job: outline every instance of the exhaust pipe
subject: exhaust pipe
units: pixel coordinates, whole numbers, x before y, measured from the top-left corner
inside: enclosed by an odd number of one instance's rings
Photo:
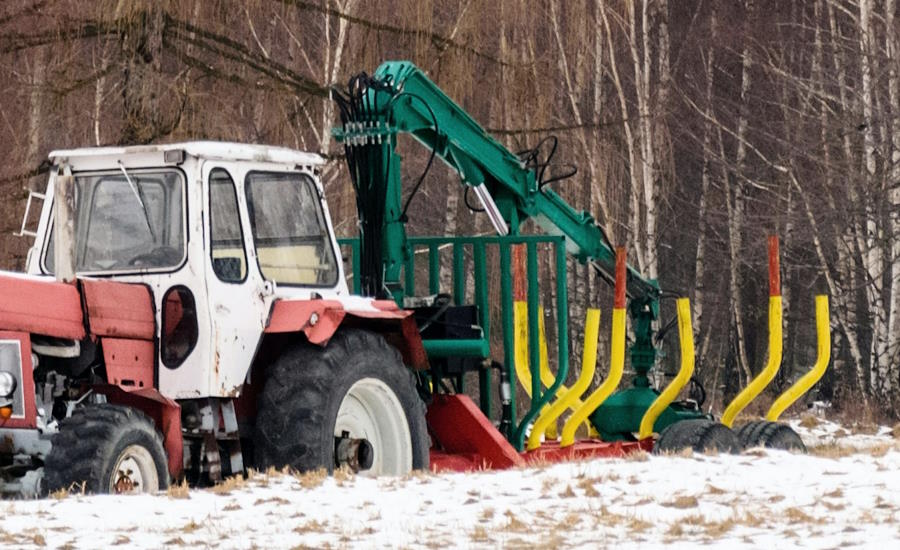
[[[54,179],[54,270],[56,279],[60,282],[71,283],[75,280],[75,256],[74,252],[75,244],[74,218],[75,208],[75,190],[74,179],[69,165],[63,164],[59,168]]]

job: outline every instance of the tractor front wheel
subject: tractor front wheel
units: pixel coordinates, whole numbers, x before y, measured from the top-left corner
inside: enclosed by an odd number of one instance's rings
[[[429,465],[429,442],[425,420],[425,407],[416,390],[413,373],[405,367],[399,353],[379,335],[359,330],[341,330],[323,347],[308,344],[298,345],[288,350],[270,366],[260,398],[254,441],[255,462],[258,468],[289,466],[301,472],[323,468],[330,472],[342,465],[368,475],[403,475],[414,469],[427,469]]]
[[[108,404],[100,404],[77,409],[72,416],[61,421],[58,433],[53,436],[51,449],[46,458],[44,468],[45,479],[48,490],[83,490],[89,493],[153,493],[167,488],[169,483],[166,456],[161,438],[152,421],[143,413],[130,407]]]

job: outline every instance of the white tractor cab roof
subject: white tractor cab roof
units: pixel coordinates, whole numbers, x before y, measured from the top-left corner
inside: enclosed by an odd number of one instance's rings
[[[98,168],[109,168],[109,158],[121,159],[125,167],[161,166],[168,164],[177,164],[184,159],[180,152],[206,160],[247,161],[290,165],[307,169],[312,172],[325,163],[325,159],[318,154],[298,151],[283,147],[229,142],[201,141],[180,143],[118,147],[100,147],[53,151],[48,155],[53,164],[69,163],[80,170]]]

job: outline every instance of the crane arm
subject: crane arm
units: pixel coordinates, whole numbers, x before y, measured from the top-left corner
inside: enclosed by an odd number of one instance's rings
[[[366,231],[364,217],[373,222],[381,216],[381,229],[376,224],[368,229],[371,238],[378,241],[377,231],[383,232],[380,245],[369,243],[369,248],[380,248],[382,259],[380,268],[383,279],[373,285],[396,290],[400,285],[400,274],[405,248],[405,207],[401,206],[399,156],[396,152],[396,135],[408,133],[458,173],[463,184],[482,192],[478,194],[489,211],[495,207],[511,233],[516,234],[522,222],[531,217],[547,234],[566,236],[567,251],[582,261],[591,263],[608,282],[614,279],[615,253],[602,229],[587,212],[577,211],[552,190],[542,186],[537,176],[538,169],[526,166],[522,159],[494,139],[415,65],[405,61],[390,61],[382,64],[371,78],[361,74],[352,80],[348,95],[338,97],[343,125],[333,131],[336,139],[344,144],[357,189],[362,229]],[[646,279],[629,265],[626,287],[630,298],[653,310],[654,318],[658,309],[659,288],[655,281]],[[377,204],[381,198],[375,195],[383,193],[384,205]],[[378,279],[378,273],[373,271],[368,278]],[[376,271],[380,262],[370,262]],[[363,235],[363,256],[367,244]]]

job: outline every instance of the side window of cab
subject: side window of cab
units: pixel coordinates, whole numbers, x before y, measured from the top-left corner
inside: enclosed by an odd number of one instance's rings
[[[210,171],[209,182],[210,252],[213,271],[220,280],[227,283],[242,283],[247,277],[247,262],[238,208],[236,187],[229,173],[220,167]]]

